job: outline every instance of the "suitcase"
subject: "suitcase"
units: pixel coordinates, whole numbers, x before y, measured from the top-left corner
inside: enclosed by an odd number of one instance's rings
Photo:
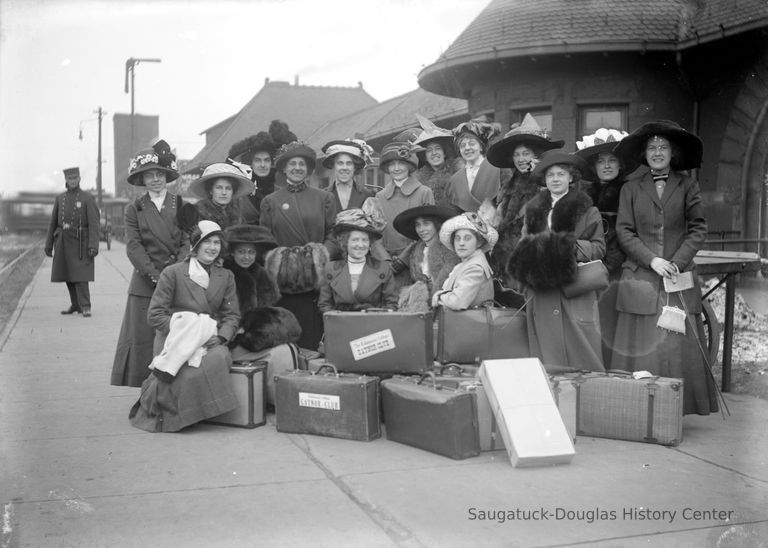
[[[382,381],[381,386],[387,439],[422,449],[455,459],[463,459],[479,455],[480,451],[478,429],[476,394],[472,391],[440,386],[435,381],[433,373],[418,377],[410,377],[398,376]],[[428,383],[422,383],[426,378],[430,379]]]
[[[325,358],[342,372],[391,374],[424,372],[433,365],[432,313],[410,313],[375,310],[373,311],[351,312],[331,311],[323,314],[325,329],[324,342]]]
[[[576,384],[573,380],[573,377],[557,374],[550,374],[549,376],[552,393],[559,412],[568,433],[574,443],[576,442],[577,428],[577,397]]]
[[[571,461],[575,453],[572,442],[557,408],[549,384],[549,380],[543,366],[537,358],[507,360],[484,360],[480,369],[479,376],[487,395],[511,462],[514,467],[566,463]]]
[[[253,428],[265,424],[266,420],[265,406],[266,392],[265,373],[267,369],[266,362],[234,363],[230,368],[230,377],[239,406],[230,412],[209,419],[204,422],[249,428]]]
[[[441,363],[451,362],[466,363],[494,358],[520,358],[530,356],[528,339],[526,314],[524,310],[486,306],[482,306],[466,310],[454,311],[445,307],[438,307],[438,340],[436,358]]]
[[[275,377],[276,397],[276,427],[278,431],[288,433],[311,434],[368,442],[381,436],[379,408],[379,378],[354,374],[339,374],[331,364],[316,372],[296,370]]]
[[[591,436],[675,446],[683,441],[683,379],[659,377],[634,379],[630,373],[614,370],[603,373],[581,373],[570,377],[576,389],[578,412],[577,419],[577,435]]]
[[[301,368],[301,358],[300,349],[294,344],[290,343],[286,343],[257,352],[250,352],[239,346],[232,349],[231,353],[234,361],[243,362],[249,361],[254,362],[258,361],[267,363],[267,369],[265,374],[266,384],[266,402],[271,405],[275,406],[275,389],[274,380],[275,376],[285,372]]]

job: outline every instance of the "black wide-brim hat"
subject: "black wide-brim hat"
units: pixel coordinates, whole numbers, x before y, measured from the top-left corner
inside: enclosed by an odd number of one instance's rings
[[[510,131],[503,137],[494,141],[488,149],[486,157],[490,164],[500,168],[513,168],[515,167],[512,157],[514,151],[519,145],[524,145],[541,153],[548,151],[562,148],[566,144],[564,140],[552,141],[544,137],[527,133],[514,133]]]
[[[262,247],[265,251],[279,246],[269,229],[263,226],[257,225],[240,224],[231,226],[225,229],[224,234],[227,243],[231,246],[238,244],[251,244]]]
[[[547,169],[555,165],[569,165],[578,169],[581,173],[582,177],[586,174],[590,173],[590,167],[584,159],[574,153],[569,153],[559,150],[549,150],[542,154],[539,162],[534,169],[532,175],[537,178],[540,185],[545,185],[544,175]]]
[[[277,171],[282,171],[285,167],[290,159],[298,157],[304,158],[307,164],[308,174],[311,174],[315,168],[317,155],[311,147],[301,142],[294,142],[283,146],[278,152],[275,163]]]
[[[652,122],[645,123],[619,142],[613,152],[624,161],[647,164],[645,157],[645,149],[648,139],[654,136],[660,136],[666,138],[678,149],[678,153],[672,156],[671,168],[677,170],[683,170],[699,168],[701,164],[703,153],[703,144],[699,137],[687,131],[674,121],[661,120]]]
[[[415,222],[417,218],[435,218],[443,222],[462,213],[461,209],[455,206],[424,205],[411,208],[400,213],[394,218],[392,226],[401,234],[409,239],[418,241],[419,237],[415,229]]]
[[[143,149],[137,152],[129,161],[129,174],[126,181],[133,186],[145,186],[143,180],[142,174],[147,171],[152,170],[159,170],[166,174],[166,183],[169,183],[177,179],[180,175],[176,161],[175,155],[171,151],[170,147],[164,140],[160,140],[152,147]]]

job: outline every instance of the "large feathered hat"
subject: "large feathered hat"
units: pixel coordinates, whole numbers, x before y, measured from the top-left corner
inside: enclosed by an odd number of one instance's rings
[[[475,137],[480,143],[484,154],[489,143],[494,137],[500,133],[501,129],[500,124],[489,122],[486,116],[481,116],[460,124],[452,130],[454,137],[454,144],[457,150],[463,137],[468,135]]]
[[[454,151],[452,146],[453,140],[453,134],[451,130],[441,128],[437,126],[431,121],[417,113],[416,116],[423,130],[413,143],[414,145],[425,148],[430,143],[434,143],[439,144],[442,148],[446,158],[454,156]],[[419,152],[418,157],[423,165],[425,162],[425,152]]]
[[[515,168],[512,158],[515,148],[521,145],[525,145],[532,149],[537,155],[549,150],[563,148],[564,140],[551,141],[547,132],[542,129],[531,114],[527,113],[521,123],[513,125],[511,129],[500,139],[496,140],[488,149],[487,160],[493,165],[500,168]]]
[[[600,128],[590,135],[584,135],[582,141],[576,141],[577,150],[576,154],[587,162],[592,170],[600,154],[611,153],[617,156],[614,150],[620,141],[629,135],[627,132],[614,129]],[[622,170],[625,174],[632,171],[638,166],[638,161],[629,162],[625,159],[620,158]]]
[[[368,233],[372,239],[378,239],[382,237],[382,233],[386,225],[386,221],[377,198],[372,197],[365,200],[361,208],[351,208],[340,212],[336,215],[334,227],[334,231],[337,235],[345,231],[358,230]]]
[[[170,182],[176,180],[179,176],[178,168],[176,162],[176,158],[167,142],[163,140],[159,140],[150,148],[140,150],[129,162],[129,174],[127,178],[128,183],[135,186],[144,186],[143,178],[141,176],[142,173],[149,170],[160,170],[166,174],[166,182]]]
[[[481,218],[479,214],[475,212],[466,212],[451,218],[444,222],[440,230],[439,235],[440,242],[450,250],[454,251],[453,240],[453,234],[460,229],[466,229],[474,231],[482,237],[484,241],[480,248],[484,252],[488,252],[494,247],[498,240],[498,232]]]
[[[687,131],[674,121],[660,120],[652,122],[645,123],[622,140],[614,149],[614,153],[626,162],[641,162],[646,165],[645,151],[646,143],[651,137],[658,136],[666,138],[678,149],[672,158],[671,165],[672,169],[681,170],[692,169],[700,167],[703,153],[703,145],[699,137]]]
[[[243,163],[250,164],[255,153],[258,152],[267,152],[273,159],[278,149],[283,145],[297,140],[296,135],[291,132],[287,124],[280,120],[273,120],[270,125],[268,132],[262,131],[254,135],[252,135],[232,145],[228,153],[228,157]]]
[[[364,168],[372,162],[373,149],[363,139],[348,139],[344,140],[333,140],[328,142],[321,149],[324,154],[322,161],[322,165],[327,169],[332,169],[335,156],[342,153],[347,154],[351,157],[355,165],[356,169],[360,170]]]

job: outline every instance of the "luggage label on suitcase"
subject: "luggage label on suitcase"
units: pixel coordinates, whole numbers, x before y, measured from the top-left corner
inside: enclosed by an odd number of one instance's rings
[[[369,441],[381,436],[379,409],[379,378],[354,374],[340,374],[332,364],[325,363],[314,372],[302,370],[297,370],[275,377],[276,395],[276,427],[278,431],[288,433],[311,434],[363,441]],[[324,369],[330,369],[332,373],[325,373]]]
[[[244,361],[234,363],[230,368],[230,377],[238,404],[237,408],[231,411],[204,421],[210,423],[247,428],[253,428],[264,425],[266,421],[266,410],[265,405],[267,397],[267,387],[266,379],[267,361]]]

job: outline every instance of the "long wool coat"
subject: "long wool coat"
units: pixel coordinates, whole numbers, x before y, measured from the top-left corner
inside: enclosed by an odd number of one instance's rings
[[[67,191],[56,197],[50,221],[45,244],[45,251],[52,250],[54,255],[50,282],[87,282],[94,281],[94,258],[88,257],[88,249],[99,249],[99,212],[93,196],[79,188]]]
[[[577,263],[601,259],[606,251],[601,216],[585,193],[572,189],[553,206],[550,192],[539,194],[524,206],[524,218],[523,235],[510,259],[510,270],[517,279],[527,282],[526,297],[531,298],[526,308],[530,349],[533,355],[539,357],[546,364],[567,366],[595,371],[604,371],[602,355],[596,291],[568,299],[562,294],[560,287],[572,281]],[[552,209],[552,228],[548,228],[547,217]]]
[[[329,237],[335,220],[336,208],[333,197],[328,191],[307,187],[298,192],[292,192],[287,187],[277,189],[262,200],[260,224],[269,229],[280,246],[298,246],[313,242],[324,243]]]
[[[356,291],[352,291],[350,275],[346,260],[333,261],[327,264],[325,270],[326,282],[321,288],[318,306],[321,312],[326,312],[334,310],[361,310],[370,307],[396,309],[398,296],[392,271],[389,262],[376,259],[369,255],[358,280]]]
[[[164,268],[181,260],[187,255],[189,246],[186,233],[179,228],[178,217],[181,201],[177,196],[167,193],[159,211],[147,193],[128,204],[125,211],[126,253],[134,268],[128,289],[128,296],[112,369],[111,384],[139,387],[150,372],[148,366],[153,357],[154,331],[147,321],[147,313],[155,284]]]
[[[329,192],[333,195],[337,212],[347,209],[356,208],[361,208],[366,199],[374,196],[374,193],[365,189],[359,188],[358,182],[353,182],[348,204],[346,208],[342,207],[336,187],[336,183],[334,180],[329,186],[327,190]]]
[[[707,371],[695,337],[702,335],[701,313],[701,292],[695,272],[694,258],[706,238],[707,226],[698,182],[683,173],[670,172],[662,197],[658,197],[650,172],[646,169],[637,173],[622,187],[616,228],[619,241],[627,255],[619,284],[616,307],[619,313],[614,342],[612,367],[630,371],[647,370],[659,375],[684,378],[684,413],[706,414],[717,409],[715,389]],[[681,293],[689,313],[685,335],[668,332],[655,326],[668,295],[663,288],[663,279],[649,267],[654,257],[661,257],[675,263],[681,272],[693,271],[694,287]],[[669,304],[684,309],[680,292],[669,295]]]
[[[399,189],[391,180],[386,184],[384,188],[376,194],[384,216],[387,223],[384,229],[382,241],[384,247],[389,254],[393,256],[399,255],[412,240],[396,231],[392,223],[395,217],[405,210],[420,206],[434,204],[434,198],[431,190],[420,182],[412,173]]]
[[[470,191],[465,167],[456,171],[451,178],[447,193],[447,199],[450,203],[459,207],[464,211],[477,211],[484,200],[488,199],[495,203],[501,186],[502,182],[510,177],[509,170],[503,170],[490,164],[487,160],[483,160],[478,170],[472,189]]]

